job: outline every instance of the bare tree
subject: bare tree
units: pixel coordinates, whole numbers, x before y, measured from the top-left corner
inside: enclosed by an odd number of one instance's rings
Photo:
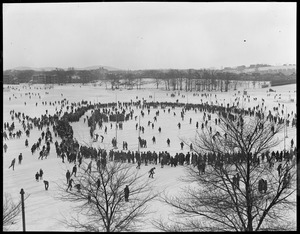
[[[161,81],[160,75],[155,75],[154,79],[155,78],[156,89],[157,88],[158,90],[160,83],[161,85],[162,79]]]
[[[230,83],[231,83],[229,73],[227,72],[224,73],[225,85],[225,92],[228,92]]]
[[[169,75],[169,71],[166,71],[161,73],[161,77],[164,82],[165,86],[165,90],[168,90],[169,92],[170,88],[170,79],[171,79]]]
[[[178,77],[178,81],[179,85],[178,83],[179,88],[176,89],[179,89],[181,92],[183,89],[183,76],[184,76],[183,72],[182,72],[178,70],[176,70],[176,72]]]
[[[295,209],[295,200],[292,196],[295,192],[295,179],[296,175],[295,158],[287,157],[281,162],[275,162],[283,165],[279,173],[274,169],[275,159],[271,157],[266,160],[259,160],[260,156],[279,144],[278,134],[284,126],[274,124],[262,118],[241,116],[237,118],[229,118],[220,115],[221,122],[218,131],[213,132],[204,128],[203,132],[198,132],[197,138],[194,142],[194,149],[198,155],[198,166],[203,161],[204,152],[210,153],[211,158],[216,157],[216,160],[209,161],[204,172],[200,167],[188,166],[186,170],[187,177],[182,179],[190,185],[182,191],[182,195],[170,197],[166,195],[162,197],[164,202],[176,209],[175,216],[181,218],[175,219],[176,225],[167,224],[162,220],[154,220],[154,225],[158,228],[165,231],[175,230],[188,231],[234,231],[293,230],[295,226],[294,222],[287,213]],[[263,178],[268,184],[264,188],[258,185]],[[237,183],[236,177],[237,173],[240,178]]]
[[[131,71],[129,71],[125,73],[124,78],[124,83],[125,89],[127,88],[132,89],[136,83],[136,79],[134,75]]]
[[[58,185],[60,192],[57,198],[63,201],[68,201],[75,205],[74,210],[74,215],[71,216],[71,222],[67,218],[62,222],[66,225],[80,231],[104,231],[108,232],[125,231],[135,231],[139,229],[143,218],[149,213],[148,208],[148,202],[154,199],[157,195],[153,193],[150,180],[144,175],[139,173],[132,165],[126,163],[110,162],[105,165],[107,166],[102,165],[101,168],[97,168],[94,162],[91,171],[86,171],[85,167],[81,167],[80,171],[74,180],[75,185],[72,190],[66,190],[66,186],[62,184]],[[124,198],[124,189],[127,184],[129,188],[130,192],[128,203]]]
[[[152,82],[156,84],[156,89],[159,89],[159,86],[162,82],[162,72],[159,70],[145,70],[143,73],[144,77],[146,77],[154,79],[154,82]]]
[[[3,202],[3,230],[8,230],[10,226],[16,223],[19,215],[20,215],[21,211],[21,200],[18,202],[14,202],[10,194],[8,193],[4,193]],[[29,197],[27,196],[24,200],[25,200]]]
[[[119,79],[118,74],[114,73],[108,73],[106,74],[106,78],[105,82],[107,83],[107,82],[111,84],[111,89],[113,89],[117,87],[119,82]]]

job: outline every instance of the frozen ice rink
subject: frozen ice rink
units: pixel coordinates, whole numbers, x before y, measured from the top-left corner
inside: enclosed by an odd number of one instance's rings
[[[275,107],[279,107],[279,116],[288,116],[293,117],[296,111],[296,85],[290,85],[270,87],[277,92],[268,92],[269,88],[250,87],[246,89],[247,93],[243,99],[244,87],[240,87],[236,90],[227,92],[200,92],[170,91],[155,89],[154,85],[144,85],[143,89],[121,90],[111,90],[101,86],[72,84],[64,85],[55,85],[50,88],[43,85],[33,85],[21,84],[8,87],[5,85],[3,95],[3,121],[11,123],[10,111],[20,112],[31,117],[39,117],[48,110],[48,114],[53,115],[60,105],[49,105],[49,102],[53,103],[65,99],[71,102],[90,101],[91,103],[126,102],[141,100],[163,102],[172,102],[189,103],[211,103],[215,105],[231,105],[239,103],[239,107],[252,108],[263,103],[266,108],[266,113]],[[29,145],[26,149],[24,142],[27,137],[24,132],[20,138],[10,139],[5,141],[8,147],[7,152],[3,154],[3,192],[9,192],[15,200],[20,199],[20,189],[24,189],[26,195],[30,195],[25,203],[26,221],[26,231],[73,231],[64,227],[60,221],[61,214],[66,215],[71,211],[70,204],[55,200],[56,184],[65,179],[65,173],[67,169],[72,170],[73,164],[63,163],[56,156],[54,142],[62,140],[53,136],[50,154],[46,160],[37,160],[38,152],[32,155],[30,149],[40,136],[41,132],[35,128],[30,131]],[[168,113],[168,108],[164,110],[159,107],[158,109],[150,108],[150,115],[144,108],[145,116],[140,118],[140,123],[145,129],[144,133],[140,133],[141,137],[147,140],[147,148],[140,150],[151,151],[168,151],[173,157],[177,151],[186,153],[190,148],[186,145],[182,151],[179,146],[182,139],[188,141],[195,138],[196,132],[196,121],[203,122],[203,113],[197,112],[193,110],[187,111],[183,122],[180,116],[181,108],[172,109]],[[177,180],[184,175],[184,166],[179,166],[175,168],[168,166],[161,168],[157,166],[154,178],[156,190],[174,194],[178,193],[185,185]],[[108,149],[112,148],[111,141],[116,135],[115,124],[111,129],[110,122],[104,124],[108,129],[108,133],[104,135],[104,126],[102,130],[97,128],[95,132],[105,137],[103,143],[91,141],[88,124],[83,121],[84,115],[79,122],[70,123],[74,132],[74,136],[80,144]],[[117,131],[118,147],[121,151],[123,141],[127,141],[129,150],[134,151],[138,150],[138,141],[139,131],[134,127],[139,120],[141,109],[134,107],[134,116],[139,116],[123,123],[123,129]],[[151,208],[155,212],[151,216],[167,218],[171,212],[170,208],[158,201],[153,201]],[[36,182],[34,175],[41,167],[44,172],[44,179],[50,182],[49,190],[45,191],[43,181]],[[291,138],[296,142],[296,127],[287,127],[286,148],[289,149]],[[20,153],[24,154],[21,166],[17,161],[14,170],[8,168],[13,158],[17,158]],[[22,231],[21,216],[18,223],[11,225],[9,231]],[[157,231],[150,223],[150,216],[144,224],[144,231]],[[153,129],[148,125],[148,121],[153,122],[156,110],[160,110]],[[284,147],[284,133],[278,136],[283,140],[277,149],[281,151]],[[15,118],[16,130],[23,130],[21,123]],[[150,169],[151,165],[147,166],[142,165],[140,172],[145,173]],[[216,115],[212,113],[212,120],[210,124],[213,128]],[[156,136],[156,144],[152,144],[152,136]],[[212,94],[207,97],[201,96],[202,93]],[[169,148],[166,142],[168,137],[171,143]],[[158,134],[158,127],[162,127],[162,132]],[[181,121],[181,130],[176,126]],[[296,214],[292,213],[291,217],[296,219]],[[170,97],[173,92],[176,97]],[[47,106],[41,103],[47,101]],[[191,125],[188,119],[192,118]],[[90,116],[90,111],[85,114]]]

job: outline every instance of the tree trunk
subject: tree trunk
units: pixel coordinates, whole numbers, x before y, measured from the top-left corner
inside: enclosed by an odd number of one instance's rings
[[[186,80],[185,84],[186,82],[185,87],[185,91],[189,90],[188,89],[188,79],[186,77],[185,82]]]
[[[250,183],[250,165],[251,163],[250,156],[247,152],[247,164],[246,185],[245,183],[246,190],[246,194],[247,212],[247,230],[244,231],[249,231],[249,232],[253,231],[252,222],[253,219],[252,214],[252,200],[251,195],[252,189]]]

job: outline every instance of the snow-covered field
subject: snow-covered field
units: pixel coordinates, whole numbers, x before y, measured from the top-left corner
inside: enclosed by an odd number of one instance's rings
[[[166,91],[158,89],[151,85],[146,86],[141,90],[107,90],[102,86],[72,84],[54,87],[46,90],[44,85],[14,85],[10,91],[4,91],[3,100],[3,121],[11,123],[10,111],[20,112],[31,117],[39,117],[47,111],[52,116],[60,105],[49,105],[49,102],[59,101],[66,99],[71,103],[83,100],[103,103],[120,101],[125,102],[143,100],[160,102],[164,101],[173,102],[178,101],[184,103],[196,103],[207,102],[220,105],[235,104],[239,101],[239,105],[245,108],[261,105],[263,98],[267,112],[280,105],[279,110],[282,117],[281,109],[284,111],[284,115],[296,113],[296,85],[288,85],[271,88],[277,92],[268,93],[268,88],[247,88],[247,95],[251,95],[249,100],[244,96],[246,100],[242,98],[244,87],[239,87],[236,91],[226,92],[211,92],[212,96],[206,97],[200,95],[204,92],[199,92],[195,95],[191,92],[187,93],[182,90],[178,96],[178,91]],[[61,214],[66,215],[71,212],[69,204],[59,201],[54,198],[56,191],[55,183],[65,180],[65,173],[67,169],[72,170],[73,164],[63,163],[56,156],[54,143],[51,147],[50,154],[46,160],[37,160],[38,152],[32,155],[30,149],[32,144],[36,142],[40,136],[41,132],[35,128],[30,132],[29,147],[25,147],[26,136],[24,132],[20,139],[10,139],[5,141],[8,147],[7,153],[3,153],[3,191],[11,194],[15,201],[20,200],[20,189],[24,189],[25,195],[30,195],[25,203],[26,221],[26,231],[72,231],[61,224]],[[180,151],[180,145],[181,139],[194,139],[196,132],[196,121],[202,122],[203,113],[192,111],[187,111],[183,122],[180,116],[181,108],[171,109],[170,113],[159,108],[150,110],[150,114],[144,109],[145,116],[140,118],[141,126],[145,127],[145,132],[141,133],[141,137],[147,140],[148,147],[143,150],[168,151],[172,155]],[[165,191],[170,194],[176,194],[185,185],[177,179],[184,176],[184,166],[173,167],[167,166],[163,168],[157,165],[154,177],[156,191]],[[79,122],[71,123],[74,131],[74,137],[82,144],[108,149],[112,149],[111,140],[116,134],[115,125],[111,130],[110,123],[106,123],[109,132],[104,135],[104,128],[95,130],[105,137],[103,143],[93,142],[90,138],[88,125],[83,120],[84,115]],[[123,130],[118,130],[117,134],[118,142],[118,148],[122,150],[122,142],[127,140],[129,150],[138,150],[138,130],[134,130],[138,120],[134,120],[124,121]],[[170,214],[170,208],[158,201],[153,201],[150,209],[157,212],[151,215],[157,218],[161,215],[165,220]],[[42,181],[36,183],[35,174],[41,167],[44,172],[44,179],[50,182],[49,191],[45,190]],[[296,128],[288,127],[287,132],[286,144],[288,148],[292,138],[296,143]],[[19,221],[10,227],[10,231],[18,231],[22,230],[21,216]],[[147,220],[142,231],[158,231]],[[160,113],[153,129],[147,123],[152,121],[158,109]],[[13,158],[16,158],[15,170],[8,169]],[[141,165],[141,173],[147,172],[152,165],[147,166]],[[23,159],[21,166],[17,161],[18,156],[22,151]],[[16,130],[23,129],[20,123],[15,119]],[[141,109],[134,108],[134,116],[139,116]],[[278,147],[281,151],[284,146],[284,138],[282,133],[282,142]],[[156,144],[152,144],[152,136],[156,136]],[[166,141],[169,137],[172,145],[168,147]],[[182,151],[186,153],[190,148],[186,145]],[[61,140],[53,135],[53,142]],[[162,132],[158,134],[158,127],[162,127]],[[181,121],[181,130],[176,126]],[[214,115],[212,115],[212,126],[214,126]],[[176,93],[176,97],[171,97],[171,93]],[[288,100],[294,98],[294,103]],[[192,117],[192,124],[188,122]],[[295,218],[295,213],[290,216]],[[46,100],[47,106],[43,104]]]

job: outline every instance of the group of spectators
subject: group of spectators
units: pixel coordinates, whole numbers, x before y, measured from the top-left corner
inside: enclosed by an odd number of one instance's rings
[[[221,167],[227,164],[241,163],[245,162],[246,156],[241,153],[230,154],[228,153],[220,154],[207,153],[203,154],[199,153],[195,153],[192,147],[190,147],[190,152],[185,153],[179,152],[173,155],[166,151],[153,152],[149,151],[133,151],[128,148],[127,141],[123,146],[123,150],[113,150],[97,149],[90,146],[80,145],[73,137],[73,129],[69,122],[78,122],[81,117],[85,115],[87,111],[91,110],[91,117],[86,116],[84,120],[90,128],[91,137],[93,137],[97,124],[101,129],[103,122],[114,121],[126,121],[135,117],[133,107],[141,107],[141,113],[143,118],[145,114],[144,109],[150,114],[150,108],[156,109],[160,106],[165,111],[169,113],[177,107],[181,107],[181,117],[183,122],[186,111],[203,112],[203,123],[201,123],[202,128],[212,119],[211,114],[220,114],[229,119],[236,120],[240,114],[265,118],[269,121],[276,123],[283,123],[285,119],[283,115],[284,104],[273,109],[273,114],[270,110],[268,115],[264,117],[264,103],[248,109],[240,108],[236,105],[227,105],[227,107],[205,103],[195,104],[190,104],[166,102],[145,102],[147,101],[108,103],[104,104],[98,103],[93,105],[91,102],[83,101],[66,106],[67,111],[62,114],[62,107],[70,103],[65,98],[61,101],[51,103],[54,104],[61,104],[61,109],[51,116],[46,109],[46,114],[32,118],[20,112],[15,113],[13,109],[10,113],[12,120],[17,119],[22,125],[27,137],[30,137],[30,131],[35,127],[42,132],[36,143],[32,144],[31,151],[33,155],[36,150],[40,150],[38,160],[48,156],[50,151],[50,145],[53,143],[50,128],[52,126],[53,133],[61,138],[61,142],[56,141],[55,146],[57,157],[61,158],[64,164],[65,158],[70,163],[74,163],[72,174],[76,176],[77,166],[80,167],[83,158],[94,160],[99,168],[105,166],[108,160],[126,163],[137,163],[139,169],[141,164],[147,165],[151,164],[155,165],[160,164],[162,169],[165,166],[175,167],[179,165],[192,165],[198,168],[199,173],[205,173],[205,168],[212,165]],[[275,162],[279,162],[292,160],[296,153],[297,149],[292,139],[290,151],[275,151],[263,153],[260,155],[248,155],[253,163],[258,165],[263,162],[268,162],[271,168]],[[8,122],[4,124],[3,140],[8,140],[6,131],[8,131],[10,139],[15,134],[19,137],[23,134],[20,129],[14,134],[15,126],[13,121],[10,125]],[[292,128],[296,125],[297,114],[292,112],[291,114],[284,113],[289,117],[292,117]],[[265,182],[260,181],[260,190],[264,192]],[[156,122],[160,112],[157,110],[154,117],[154,122]],[[215,118],[215,125],[220,124],[220,119]],[[288,118],[285,125],[289,125],[290,121]],[[7,151],[7,145],[4,143],[4,150]],[[14,167],[15,161],[13,161],[10,167]],[[200,125],[196,121],[196,129]],[[67,182],[69,186],[71,174]],[[117,126],[122,130],[122,125]],[[193,120],[190,118],[190,125]],[[180,129],[181,124],[177,123]],[[151,138],[154,144],[155,139]],[[154,127],[154,123],[152,123],[152,128]],[[42,128],[46,128],[45,132]],[[170,141],[166,143],[170,145]],[[141,125],[139,129],[141,132]],[[19,159],[20,164],[22,160]]]

